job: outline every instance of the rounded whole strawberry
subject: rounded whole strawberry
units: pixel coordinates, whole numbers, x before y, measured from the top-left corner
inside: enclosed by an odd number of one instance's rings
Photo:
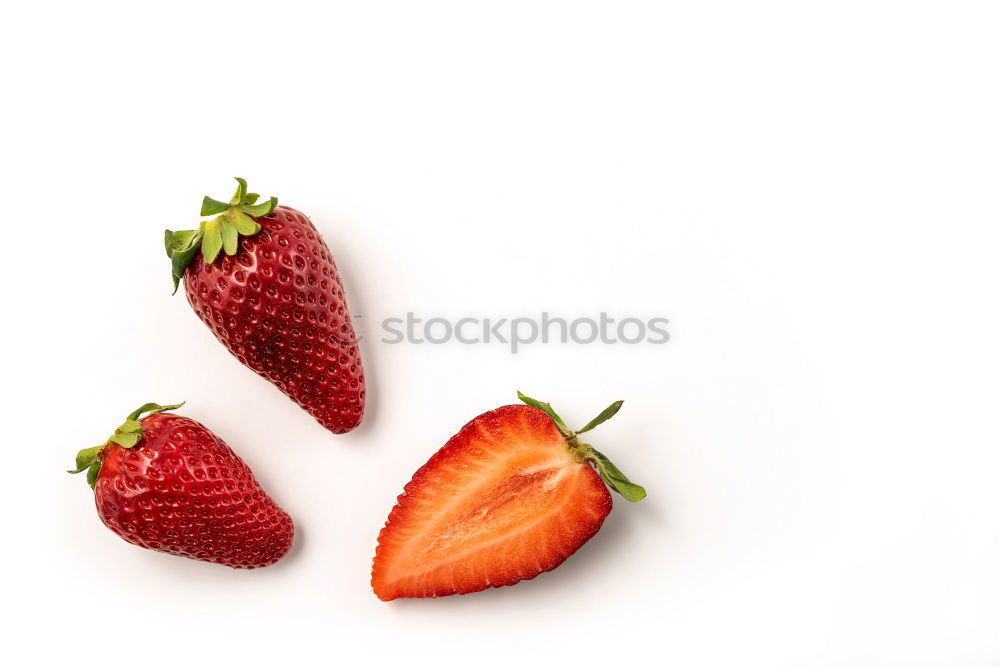
[[[525,405],[507,405],[485,413],[470,421],[417,471],[400,496],[380,534],[372,569],[372,589],[381,600],[463,594],[516,583],[557,567],[597,533],[613,506],[606,485],[633,503],[645,497],[645,489],[629,481],[605,456],[578,438],[615,414],[623,403],[618,400],[580,430],[571,431],[549,405],[517,393]]]
[[[105,525],[128,542],[144,548],[236,568],[256,568],[270,565],[281,559],[292,546],[294,530],[291,518],[265,493],[246,464],[224,442],[196,420],[164,412],[184,405],[162,406],[149,402],[131,414],[104,444],[79,451],[73,473],[87,471],[87,479],[94,492],[98,514]]]
[[[276,197],[257,204],[258,194],[247,193],[245,180],[237,178],[238,188],[229,204],[205,197],[200,214],[218,216],[202,222],[198,230],[166,232],[165,243],[171,261],[175,291],[182,277],[190,306],[224,346],[246,366],[269,380],[333,433],[346,433],[360,424],[364,414],[365,382],[361,359],[341,279],[330,250],[307,216],[292,208],[277,205]]]

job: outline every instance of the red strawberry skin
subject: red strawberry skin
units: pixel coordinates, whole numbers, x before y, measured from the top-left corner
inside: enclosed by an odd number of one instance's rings
[[[279,205],[269,216],[252,218],[262,227],[256,235],[240,238],[238,252],[232,256],[222,254],[210,265],[198,258],[187,267],[184,281],[187,298],[196,313],[222,343],[243,364],[272,382],[333,433],[345,433],[357,427],[364,416],[365,382],[361,360],[339,272],[330,251],[311,221],[299,211]]]
[[[105,525],[128,542],[145,548],[208,562],[249,569],[271,565],[283,557],[292,545],[294,530],[291,518],[264,492],[245,463],[219,438],[197,421],[173,414],[154,414],[141,419],[142,435],[140,443],[129,449],[110,443],[101,452],[101,466],[94,490],[98,514]]]
[[[596,533],[612,508],[611,494],[592,467],[576,460],[550,418],[538,408],[513,404],[485,413],[467,424],[415,474],[398,499],[380,535],[373,564],[372,587],[382,601],[405,597],[430,597],[469,593],[516,583],[557,567]]]

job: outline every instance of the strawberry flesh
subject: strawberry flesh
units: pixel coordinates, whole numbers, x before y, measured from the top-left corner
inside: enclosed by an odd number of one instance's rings
[[[577,460],[550,418],[536,407],[510,404],[474,418],[421,468],[405,488],[380,535],[373,566],[372,587],[380,599],[390,600],[402,597],[432,597],[473,592],[516,583],[557,567],[597,532],[612,506],[610,494],[593,467]]]

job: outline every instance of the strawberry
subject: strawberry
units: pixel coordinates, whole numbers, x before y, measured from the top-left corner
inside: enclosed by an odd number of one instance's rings
[[[291,519],[262,489],[245,463],[218,437],[197,421],[164,412],[178,408],[184,404],[163,406],[149,402],[130,414],[105,443],[78,452],[74,474],[87,470],[87,479],[94,492],[98,514],[106,526],[126,541],[148,549],[238,568],[256,568],[274,564],[287,553],[293,541],[294,527]]]
[[[430,597],[469,593],[516,583],[555,568],[597,533],[613,504],[605,483],[633,503],[646,496],[643,488],[630,482],[607,458],[578,438],[615,414],[623,403],[618,400],[580,430],[571,432],[548,404],[517,394],[526,405],[508,405],[485,413],[470,421],[418,470],[404,489],[379,536],[372,571],[372,586],[377,597],[386,601],[404,597]]]
[[[247,192],[246,181],[237,177],[238,187],[229,204],[205,197],[200,214],[218,216],[201,222],[199,229],[165,233],[166,251],[171,260],[175,293],[182,277],[190,306],[224,346],[243,364],[269,380],[333,433],[346,433],[362,421],[365,397],[365,379],[340,275],[330,250],[307,216],[292,208],[277,205],[276,197],[257,204],[258,194]]]

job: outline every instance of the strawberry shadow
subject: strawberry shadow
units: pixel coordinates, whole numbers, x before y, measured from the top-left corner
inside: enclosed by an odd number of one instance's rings
[[[301,559],[301,555],[304,549],[303,543],[307,541],[300,523],[294,523],[294,536],[292,544],[288,552],[277,563],[265,569],[290,567],[295,562]]]

